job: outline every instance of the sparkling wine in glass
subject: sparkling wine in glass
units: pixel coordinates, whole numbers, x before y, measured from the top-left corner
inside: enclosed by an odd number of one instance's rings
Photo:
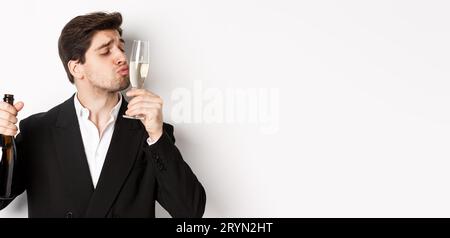
[[[149,66],[149,42],[144,40],[134,40],[133,43],[129,66],[129,76],[132,89],[133,88],[143,88],[146,79],[148,74]],[[133,119],[142,119],[143,117],[138,115],[132,116],[123,115],[124,118]]]

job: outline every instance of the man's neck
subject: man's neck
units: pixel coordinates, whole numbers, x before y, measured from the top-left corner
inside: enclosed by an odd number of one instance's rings
[[[89,114],[89,120],[93,122],[96,126],[99,131],[100,136],[105,128],[105,127],[111,116],[112,109],[116,106],[119,101],[119,92],[107,93],[89,93],[78,91],[77,94],[78,99],[82,106],[88,109],[90,113]]]

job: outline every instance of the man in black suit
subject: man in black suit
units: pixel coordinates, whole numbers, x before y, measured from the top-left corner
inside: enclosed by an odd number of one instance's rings
[[[162,101],[160,97],[144,89],[132,89],[126,93],[132,98],[128,104],[119,92],[129,87],[128,69],[121,29],[122,17],[120,13],[104,13],[98,12],[75,17],[63,29],[58,42],[60,56],[70,81],[76,86],[77,92],[65,102],[44,113],[35,114],[20,122],[20,132],[16,138],[18,161],[13,178],[12,197],[0,199],[0,209],[4,208],[17,196],[27,190],[29,217],[154,217],[156,200],[174,217],[201,217],[204,212],[206,197],[204,189],[190,168],[184,161],[176,146],[171,125],[162,122]],[[14,106],[0,102],[0,134],[13,136],[17,134],[17,114],[24,106],[24,102],[18,102]],[[131,116],[141,115],[144,119],[136,120],[122,118],[124,114]]]

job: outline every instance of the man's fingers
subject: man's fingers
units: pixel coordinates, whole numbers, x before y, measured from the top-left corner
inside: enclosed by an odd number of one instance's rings
[[[126,95],[129,97],[133,97],[146,94],[153,96],[157,96],[157,95],[145,89],[136,89],[134,88],[126,92]]]
[[[24,103],[21,101],[20,101],[16,103],[15,102],[14,106],[17,112],[21,111],[24,106]]]
[[[1,124],[1,126],[7,129],[10,129],[16,131],[18,130],[17,126],[14,124],[7,122],[6,124],[4,123]]]
[[[9,113],[0,111],[0,119],[2,119],[9,122],[13,124],[16,124],[17,122],[17,118],[13,115]]]
[[[1,126],[0,127],[0,134],[8,136],[15,136],[15,135],[17,132],[17,130],[8,128]]]
[[[140,109],[126,111],[126,113],[125,114],[130,116],[141,115],[146,115],[146,117],[151,114],[154,114],[149,117],[153,118],[158,112],[158,109],[154,108],[138,108]]]
[[[162,107],[163,103],[163,100],[158,96],[139,96],[135,97],[131,100],[130,101],[128,105],[128,108],[132,107],[137,104],[139,103],[146,102],[157,103],[161,105]]]
[[[13,123],[7,120],[0,118],[0,126],[7,128],[13,129],[17,129],[17,126]]]
[[[148,114],[157,114],[161,111],[161,107],[157,104],[143,104],[143,105],[130,108],[124,113],[131,116],[133,115]]]
[[[5,102],[0,102],[0,112],[3,111],[5,111],[15,116],[17,115],[17,111],[15,107]]]
[[[134,88],[130,89],[130,90],[126,92],[126,95],[130,97],[133,96],[140,95],[146,92],[145,91],[144,89],[139,89]]]
[[[147,102],[140,102],[130,106],[130,105],[128,106],[127,111],[134,111],[141,110],[147,108],[151,108],[160,110],[162,109],[162,105],[159,103],[151,102],[145,101]]]

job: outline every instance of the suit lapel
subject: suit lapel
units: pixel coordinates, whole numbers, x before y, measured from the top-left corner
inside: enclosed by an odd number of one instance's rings
[[[123,100],[115,125],[115,127],[111,141],[97,186],[86,212],[86,217],[105,217],[119,192],[131,169],[138,154],[141,150],[145,130],[139,130],[142,126],[140,120],[134,120],[126,119],[122,117],[127,107],[127,102]]]
[[[54,138],[57,156],[62,172],[64,180],[65,179],[69,193],[68,195],[73,204],[81,215],[84,213],[94,190],[88,166],[84,148],[74,105],[74,96],[73,96],[61,105],[62,106],[59,112],[55,126],[52,131]]]

